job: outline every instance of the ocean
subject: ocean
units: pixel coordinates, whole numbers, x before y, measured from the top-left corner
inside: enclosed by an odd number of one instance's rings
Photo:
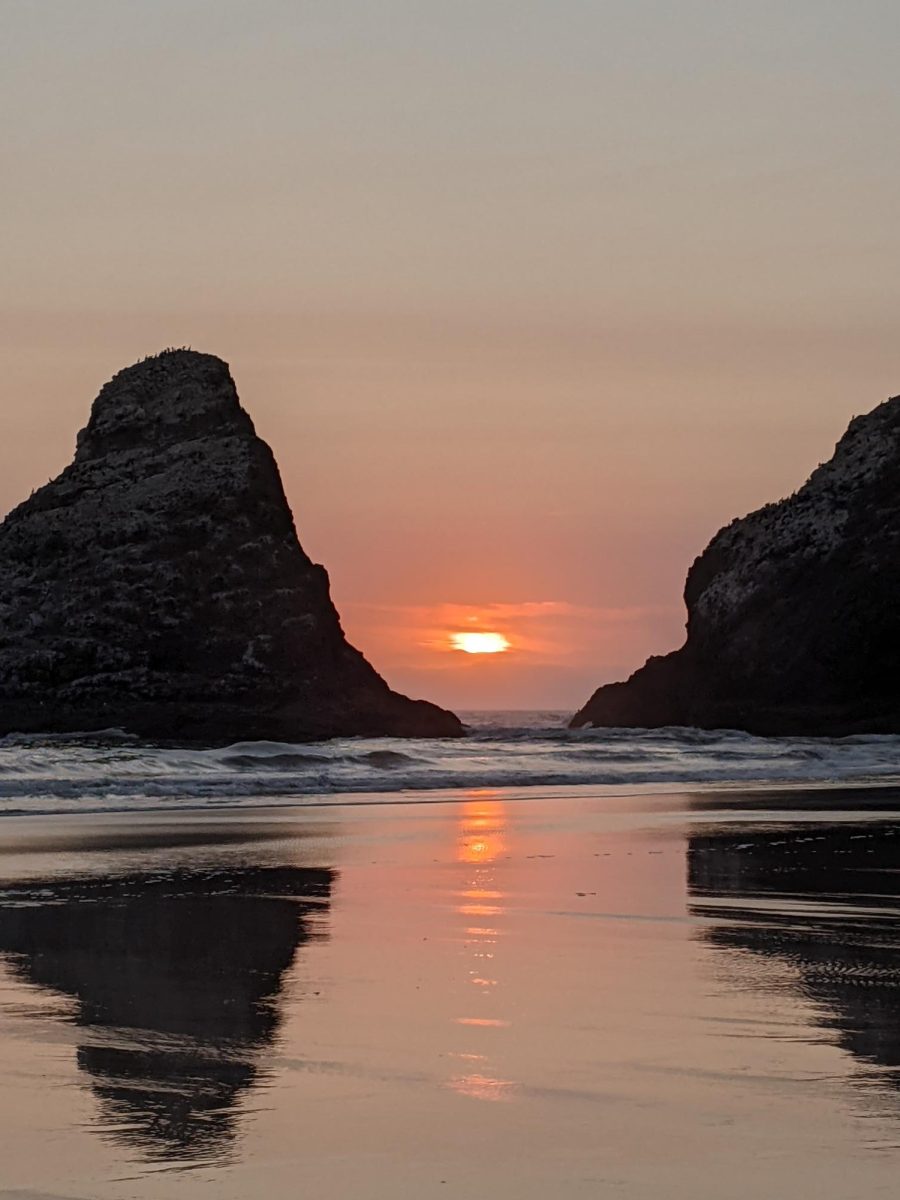
[[[351,796],[358,803],[411,802],[480,789],[570,789],[589,785],[599,794],[694,787],[763,787],[771,785],[885,784],[900,782],[900,737],[879,735],[836,738],[761,738],[734,730],[705,731],[689,728],[568,730],[569,713],[556,711],[493,711],[461,713],[469,729],[466,738],[449,740],[352,738],[313,743],[244,742],[216,749],[156,747],[113,728],[102,733],[53,736],[10,734],[0,740],[0,816],[247,806],[326,805]]]

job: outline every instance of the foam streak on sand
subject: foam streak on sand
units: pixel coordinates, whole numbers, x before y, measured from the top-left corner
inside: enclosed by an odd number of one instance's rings
[[[99,735],[49,737],[12,735],[0,740],[0,813],[8,814],[281,803],[322,804],[334,797],[352,795],[373,803],[388,794],[434,792],[476,788],[541,789],[591,786],[601,793],[655,787],[895,782],[900,780],[900,736],[861,736],[842,738],[760,738],[736,731],[565,729],[565,714],[547,713],[468,714],[469,734],[464,740],[344,739],[298,745],[276,742],[247,742],[216,749],[159,747],[111,730]]]

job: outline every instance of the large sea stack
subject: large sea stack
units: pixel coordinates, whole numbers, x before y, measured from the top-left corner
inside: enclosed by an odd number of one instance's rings
[[[718,533],[689,571],[684,596],[688,614],[686,645],[665,657],[653,657],[626,682],[602,686],[573,719],[572,725],[651,727],[670,725],[741,729],[760,734],[842,735],[860,732],[900,732],[900,397],[895,397],[852,422],[830,461],[819,467],[795,495],[737,520]]]
[[[98,395],[70,467],[9,514],[0,527],[0,731],[58,732],[119,727],[147,737],[182,741],[289,740],[338,735],[443,736],[461,732],[457,717],[431,704],[395,694],[359,652],[345,641],[324,568],[311,562],[300,545],[274,457],[240,404],[227,364],[212,355],[171,349],[119,372]]]

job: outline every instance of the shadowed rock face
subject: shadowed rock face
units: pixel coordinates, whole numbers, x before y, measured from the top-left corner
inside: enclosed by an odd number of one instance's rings
[[[331,871],[286,867],[105,876],[86,879],[42,879],[6,887],[0,893],[0,954],[17,978],[74,1000],[70,1018],[79,1029],[78,1061],[100,1103],[100,1128],[110,1138],[155,1160],[214,1160],[227,1156],[237,1130],[240,1099],[261,1081],[262,1063],[278,1029],[281,986],[299,947],[311,937],[309,913],[324,910],[332,887]]]
[[[692,566],[686,582],[687,640],[679,651],[651,659],[626,682],[602,686],[573,719],[572,725],[655,727],[665,725],[738,728],[761,734],[841,735],[856,732],[900,732],[900,396],[853,421],[832,456],[795,495],[734,522],[719,533]]]
[[[457,718],[435,706],[395,694],[343,635],[324,568],[311,562],[300,545],[273,455],[241,406],[226,363],[210,355],[170,350],[122,371],[102,389],[78,442],[73,464],[11,513],[0,527],[0,731],[61,731],[119,726],[144,736],[183,740],[296,739],[336,735],[446,736],[462,731]]]

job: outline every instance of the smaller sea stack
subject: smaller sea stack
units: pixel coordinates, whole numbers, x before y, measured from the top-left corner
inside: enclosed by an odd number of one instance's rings
[[[795,495],[737,520],[718,533],[689,571],[684,596],[688,614],[686,643],[679,651],[651,659],[625,682],[600,687],[572,720],[571,725],[654,727],[669,725],[740,729],[763,735],[833,735],[900,732],[900,396],[853,420],[830,461],[819,467]]]

